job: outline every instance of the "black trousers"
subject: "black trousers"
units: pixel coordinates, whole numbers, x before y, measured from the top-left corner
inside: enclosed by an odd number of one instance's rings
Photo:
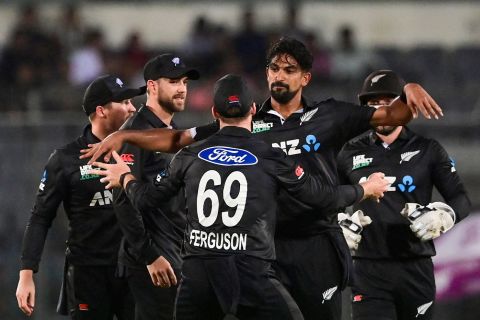
[[[341,311],[342,297],[341,292],[346,285],[348,279],[349,265],[351,266],[351,257],[344,239],[340,233],[337,240],[336,234],[323,233],[318,235],[303,238],[285,239],[275,239],[277,260],[273,264],[274,269],[281,282],[290,293],[298,305],[306,320],[341,320]]]
[[[118,320],[134,320],[134,302],[126,281],[115,276],[116,266],[78,266],[68,265],[65,277],[68,306],[68,312],[72,319],[77,320],[112,320],[115,315]]]
[[[352,301],[353,320],[408,320],[412,319],[427,320],[432,319],[433,313],[433,306],[436,292],[433,265],[431,258],[420,258],[405,260],[384,260],[354,259],[355,282],[352,288]]]
[[[251,257],[237,255],[233,256],[212,259],[192,258],[184,260],[182,271],[182,279],[179,289],[176,305],[176,320],[211,320],[228,318],[244,320],[262,319],[289,320],[299,320],[303,319],[298,307],[285,289],[274,276],[269,262]]]
[[[128,284],[135,300],[135,320],[172,320],[174,313],[174,307],[177,290],[177,286],[173,286],[169,288],[165,288],[154,286],[146,266],[140,269],[127,267],[127,274]],[[179,274],[176,271],[177,279]]]

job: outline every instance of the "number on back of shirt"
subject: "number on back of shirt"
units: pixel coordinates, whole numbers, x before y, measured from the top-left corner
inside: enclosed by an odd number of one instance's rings
[[[244,174],[239,171],[234,171],[228,175],[223,184],[223,191],[221,196],[224,203],[235,211],[232,216],[229,214],[230,210],[221,212],[221,218],[224,225],[228,227],[232,227],[238,224],[240,221],[244,212],[247,197],[248,183]],[[217,219],[219,211],[220,203],[219,195],[212,189],[207,189],[207,185],[212,181],[214,186],[218,186],[222,185],[222,176],[215,170],[210,170],[205,172],[200,180],[197,195],[197,211],[199,223],[204,227],[208,227],[214,224]],[[239,183],[239,191],[237,195],[231,196],[232,187],[235,183]],[[211,201],[211,208],[209,213],[205,214],[204,209],[206,200]]]

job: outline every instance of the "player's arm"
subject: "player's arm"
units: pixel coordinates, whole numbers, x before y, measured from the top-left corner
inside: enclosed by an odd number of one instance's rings
[[[45,168],[44,174],[41,180],[35,203],[25,230],[22,244],[21,259],[21,265],[16,295],[19,308],[27,315],[31,315],[34,311],[35,297],[35,286],[33,276],[38,270],[40,261],[48,231],[56,215],[58,207],[65,196],[67,186],[64,179],[58,152],[54,152],[50,157]]]
[[[104,161],[109,162],[111,157],[112,151],[119,151],[124,143],[128,143],[147,150],[164,152],[169,153],[175,153],[185,146],[189,145],[195,141],[199,141],[206,138],[219,130],[218,122],[213,122],[210,124],[185,130],[178,130],[163,128],[158,128],[146,130],[120,130],[109,135],[101,143],[94,145],[89,145],[90,149],[81,150],[81,159],[86,158],[91,158],[88,164],[92,163],[104,154]]]
[[[444,116],[442,110],[431,96],[419,85],[415,83],[407,83],[404,88],[404,94],[396,99],[388,106],[382,106],[376,109],[370,121],[370,126],[389,125],[404,125],[412,119],[418,117],[418,110],[423,114],[425,118],[430,119],[433,117],[437,119],[441,116]]]
[[[153,262],[160,254],[159,250],[152,240],[145,226],[142,215],[133,207],[123,189],[115,188],[113,191],[113,206],[119,226],[129,245],[137,252],[141,253],[141,257],[147,265]],[[131,161],[128,165],[135,176],[142,177],[146,151],[130,144],[126,144],[122,149],[122,154]]]
[[[373,197],[377,198],[382,197],[388,186],[388,182],[383,178],[383,174],[378,173],[375,177],[364,183],[355,185],[347,185],[335,186],[325,181],[324,177],[318,175],[314,176],[305,171],[302,167],[294,162],[289,158],[285,156],[281,156],[281,160],[278,161],[276,170],[278,179],[283,187],[285,188],[298,199],[308,205],[317,208],[324,209],[320,211],[334,211],[351,205],[356,202],[368,197]]]
[[[471,203],[466,190],[456,170],[454,162],[448,155],[444,148],[437,141],[432,141],[432,154],[431,159],[433,162],[431,177],[434,185],[440,193],[446,202],[455,212],[455,222],[457,223],[466,217],[470,213],[471,207]]]
[[[119,187],[124,189],[133,206],[140,212],[153,209],[157,207],[161,204],[167,201],[172,197],[176,195],[183,185],[184,167],[182,163],[182,152],[178,153],[172,160],[169,167],[165,172],[162,179],[155,184],[147,183],[138,180],[132,173],[130,168],[121,158],[115,151],[112,154],[116,162],[115,164],[108,164],[95,162],[94,165],[104,170],[90,170],[91,173],[104,176],[100,181],[106,184],[106,188],[110,189],[115,187]]]

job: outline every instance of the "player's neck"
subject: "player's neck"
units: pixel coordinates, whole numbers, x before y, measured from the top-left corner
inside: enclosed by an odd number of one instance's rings
[[[225,127],[238,127],[246,129],[250,131],[251,131],[251,127],[252,119],[251,117],[248,117],[244,119],[237,122],[231,123],[226,123],[220,119],[220,129],[224,128]]]
[[[383,135],[377,132],[377,136],[385,143],[389,145],[393,143],[399,136],[403,128],[402,126],[398,126],[393,132],[388,135]]]
[[[111,130],[108,128],[102,125],[101,125],[97,122],[94,121],[90,124],[92,125],[92,129],[91,130],[93,135],[101,141],[105,139],[109,134],[114,132],[116,130]]]
[[[293,113],[297,111],[303,107],[302,105],[301,98],[301,91],[299,91],[291,100],[286,103],[282,104],[277,101],[272,97],[271,99],[271,103],[272,109],[281,114],[284,119],[286,119]]]
[[[168,111],[155,101],[153,101],[147,100],[147,105],[146,105],[162,122],[168,126],[170,126],[174,113]]]

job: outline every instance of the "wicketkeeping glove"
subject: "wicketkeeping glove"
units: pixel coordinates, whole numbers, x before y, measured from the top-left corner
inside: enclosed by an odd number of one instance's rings
[[[345,213],[339,213],[337,217],[339,225],[341,226],[343,233],[347,243],[350,250],[357,250],[360,242],[362,238],[361,233],[364,227],[368,225],[372,222],[371,217],[365,216],[361,210],[358,210],[350,216],[349,214]]]
[[[404,209],[402,209],[401,214],[411,222],[410,228],[415,234],[419,238],[423,241],[433,240],[452,228],[455,223],[455,211],[448,205],[441,202],[434,202],[422,207],[419,203],[406,203]]]

